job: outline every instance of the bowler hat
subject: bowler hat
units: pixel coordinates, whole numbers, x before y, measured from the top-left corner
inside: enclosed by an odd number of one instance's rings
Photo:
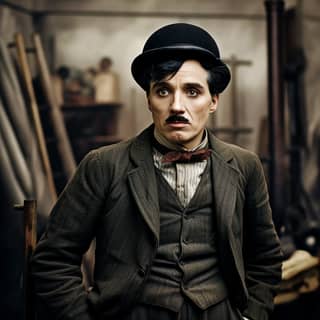
[[[154,32],[147,40],[143,48],[142,53],[135,58],[131,66],[131,71],[134,78],[139,85],[146,91],[149,85],[145,72],[150,65],[163,61],[176,58],[190,59],[194,59],[213,69],[214,75],[214,84],[216,92],[220,93],[226,88],[230,80],[230,71],[224,62],[220,59],[220,55],[218,47],[215,41],[209,33],[200,27],[191,24],[183,23],[175,23],[163,27]]]

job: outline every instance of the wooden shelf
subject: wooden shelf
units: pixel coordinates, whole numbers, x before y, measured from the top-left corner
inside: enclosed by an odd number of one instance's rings
[[[78,163],[83,157],[83,156],[91,150],[102,146],[116,143],[122,140],[117,134],[118,113],[122,105],[119,103],[92,103],[85,101],[81,103],[71,104],[66,104],[62,106],[62,110],[66,126],[76,160]]]

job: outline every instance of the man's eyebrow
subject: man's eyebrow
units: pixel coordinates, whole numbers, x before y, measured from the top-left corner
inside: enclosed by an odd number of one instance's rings
[[[197,82],[187,82],[182,85],[185,87],[191,87],[195,88],[202,89],[205,87],[203,85]],[[155,82],[152,84],[152,88],[155,88],[164,86],[171,87],[172,85],[168,82],[164,80],[164,81]]]
[[[166,81],[160,81],[152,83],[151,82],[151,87],[154,88],[165,86],[170,87],[171,85]]]
[[[203,89],[204,87],[203,85],[197,82],[188,82],[184,84],[185,87],[190,88],[190,87],[199,89]]]

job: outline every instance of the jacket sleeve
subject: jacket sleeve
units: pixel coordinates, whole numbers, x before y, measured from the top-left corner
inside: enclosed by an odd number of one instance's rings
[[[36,295],[54,319],[66,319],[89,320],[93,319],[90,314],[87,299],[87,293],[82,283],[81,264],[83,255],[87,250],[91,242],[97,218],[104,205],[105,179],[99,157],[99,151],[93,151],[86,156],[79,166],[75,174],[62,193],[51,213],[46,231],[40,240],[31,261],[32,276]]]
[[[258,157],[254,155],[251,168],[247,182],[246,193],[245,195],[246,199],[244,213],[244,243],[243,250],[246,275],[246,284],[249,295],[248,306],[242,315],[254,320],[267,320],[273,308],[273,299],[281,279],[281,273],[282,255],[279,241],[272,219],[272,214],[269,202],[268,192],[263,170],[261,163]]]

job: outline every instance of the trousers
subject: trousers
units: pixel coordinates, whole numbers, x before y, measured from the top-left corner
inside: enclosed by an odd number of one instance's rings
[[[129,313],[121,318],[121,320],[241,320],[243,319],[240,311],[233,307],[228,299],[225,299],[217,304],[212,306],[205,310],[200,309],[190,301],[185,301],[182,306],[178,313],[158,306],[149,305],[145,304],[139,304],[132,309]]]

